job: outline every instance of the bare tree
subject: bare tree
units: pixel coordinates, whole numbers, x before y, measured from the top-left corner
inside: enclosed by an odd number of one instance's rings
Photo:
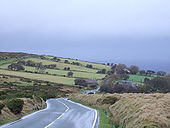
[[[132,65],[132,67],[131,65],[129,69],[131,73],[132,74],[137,74],[139,71],[139,67]]]

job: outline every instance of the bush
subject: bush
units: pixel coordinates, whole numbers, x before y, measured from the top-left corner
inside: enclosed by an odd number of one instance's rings
[[[117,97],[113,97],[109,96],[110,97],[106,97],[102,102],[102,104],[111,104],[109,105],[115,104],[118,100],[118,98]]]
[[[8,104],[6,104],[8,108],[9,108],[12,113],[16,114],[20,114],[23,108],[24,102],[23,100],[19,99],[14,99],[8,102],[6,103]]]
[[[89,64],[87,64],[86,67],[89,68],[93,68],[93,65]]]
[[[46,94],[42,94],[41,98],[42,96],[43,100],[45,101],[52,98],[56,98],[56,95],[55,94],[45,93]]]
[[[69,64],[71,63],[67,60],[65,60],[64,63]]]
[[[87,84],[84,79],[80,79],[78,78],[76,79],[75,80],[75,85],[87,86]]]
[[[106,69],[102,69],[97,72],[99,74],[106,74]]]
[[[73,72],[68,72],[67,75],[68,77],[72,77],[73,76]]]
[[[136,85],[130,85],[122,84],[116,83],[118,84],[108,85],[102,85],[100,88],[100,92],[111,93],[139,93],[140,92],[140,88]]]
[[[145,92],[150,92],[148,93],[152,92],[153,94],[153,92],[156,93],[157,92],[162,93],[166,93],[170,92],[170,78],[162,77],[157,77],[155,78],[154,78],[150,80],[145,80],[145,84],[146,88]]]
[[[115,86],[114,84],[111,92],[114,93],[139,93],[140,91],[139,87],[137,85],[133,85],[119,84],[115,84]]]
[[[1,103],[0,104],[0,115],[1,113],[2,108],[3,109],[5,105]]]
[[[8,70],[21,71],[25,70],[25,68],[21,65],[14,63],[13,63],[8,66]]]

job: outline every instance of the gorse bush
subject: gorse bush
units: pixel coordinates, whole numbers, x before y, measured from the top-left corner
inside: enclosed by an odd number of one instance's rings
[[[109,96],[110,97],[106,97],[102,102],[102,104],[110,104],[111,105],[116,103],[119,99],[117,97],[113,97]]]
[[[45,101],[51,98],[56,98],[56,95],[52,93],[42,92],[41,92],[37,95],[40,97]]]
[[[23,100],[19,99],[14,99],[8,102],[6,103],[8,104],[6,104],[8,108],[9,108],[12,113],[16,114],[20,114],[23,108],[24,102]]]
[[[2,108],[3,109],[5,105],[1,103],[0,104],[0,115],[1,113]]]

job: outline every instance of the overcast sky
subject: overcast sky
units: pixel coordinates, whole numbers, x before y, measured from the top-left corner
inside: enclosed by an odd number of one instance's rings
[[[59,56],[77,58],[85,60],[98,61],[135,62],[139,61],[152,62],[163,62],[170,63],[170,9],[170,0],[0,0],[0,51],[20,51],[33,53],[48,54]]]

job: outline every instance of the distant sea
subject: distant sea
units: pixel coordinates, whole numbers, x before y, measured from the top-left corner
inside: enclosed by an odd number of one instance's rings
[[[170,62],[115,62],[115,64],[120,64],[118,63],[124,64],[128,65],[126,66],[134,65],[138,66],[140,69],[141,70],[149,70],[160,71],[164,71],[168,73],[169,75],[170,73]],[[113,62],[104,61],[101,63],[111,63]]]
[[[144,62],[146,63],[142,62],[144,63],[140,62],[142,63],[135,63],[136,66],[137,64],[140,68],[141,69],[145,69],[146,70],[150,69],[156,71],[164,71],[170,74],[170,63],[148,63]]]

